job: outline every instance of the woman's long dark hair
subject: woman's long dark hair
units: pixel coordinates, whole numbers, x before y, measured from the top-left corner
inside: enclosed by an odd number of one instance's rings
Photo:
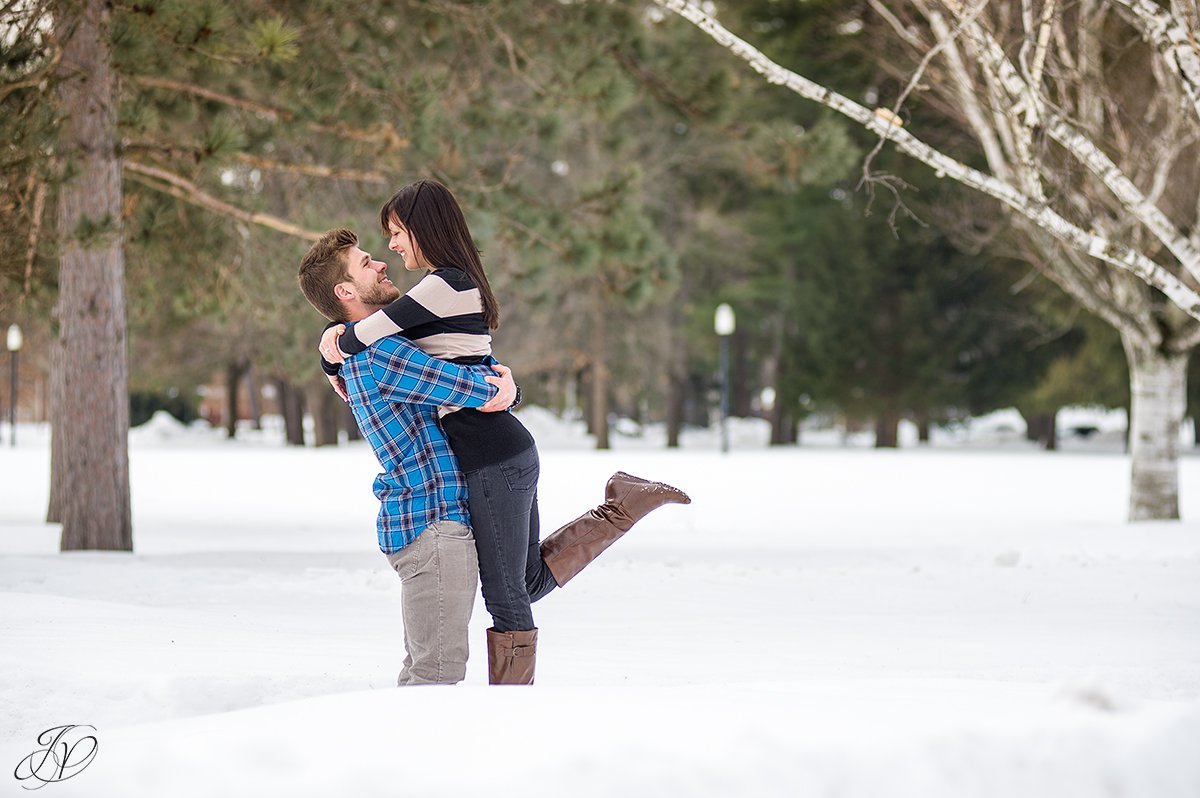
[[[380,222],[384,233],[390,235],[389,221],[398,220],[410,234],[415,244],[420,247],[425,259],[435,268],[453,266],[463,269],[481,293],[484,323],[491,329],[499,327],[499,308],[483,269],[478,250],[473,240],[460,207],[453,195],[445,186],[434,180],[425,179],[405,186],[396,192],[380,210]]]

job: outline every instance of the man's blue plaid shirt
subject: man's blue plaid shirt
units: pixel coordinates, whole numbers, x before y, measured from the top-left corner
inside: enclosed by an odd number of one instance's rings
[[[393,336],[382,339],[369,349],[346,360],[341,371],[358,425],[384,469],[374,480],[374,493],[381,503],[377,526],[380,549],[390,554],[411,543],[424,528],[437,521],[453,520],[469,524],[466,484],[458,464],[439,425],[437,407],[443,405],[479,407],[495,394],[496,388],[482,379],[495,373],[487,366],[461,366],[432,358],[406,339]]]

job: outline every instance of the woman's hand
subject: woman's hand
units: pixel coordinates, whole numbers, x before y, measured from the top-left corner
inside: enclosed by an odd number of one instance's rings
[[[338,339],[345,332],[346,328],[344,324],[340,324],[326,329],[323,333],[319,347],[321,356],[328,362],[339,364],[345,362],[345,356],[338,347]],[[345,397],[344,393],[339,391]]]
[[[345,403],[350,403],[350,401],[345,385],[344,379],[339,375],[326,375],[336,393],[337,393]]]

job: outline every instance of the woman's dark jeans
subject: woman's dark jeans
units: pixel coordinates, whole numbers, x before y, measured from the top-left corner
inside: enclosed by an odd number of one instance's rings
[[[494,628],[500,632],[531,630],[534,624],[530,605],[558,586],[541,556],[539,544],[539,519],[536,494],[539,471],[539,462],[536,447],[532,447],[508,460],[465,473],[469,496],[469,506],[479,562],[480,580],[486,608],[493,619]]]

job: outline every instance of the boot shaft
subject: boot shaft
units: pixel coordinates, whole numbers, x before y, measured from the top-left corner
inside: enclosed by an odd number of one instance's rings
[[[538,629],[507,632],[499,632],[494,629],[487,629],[487,641],[489,672],[489,684],[504,684],[527,685],[533,684],[535,670],[537,635]]]

